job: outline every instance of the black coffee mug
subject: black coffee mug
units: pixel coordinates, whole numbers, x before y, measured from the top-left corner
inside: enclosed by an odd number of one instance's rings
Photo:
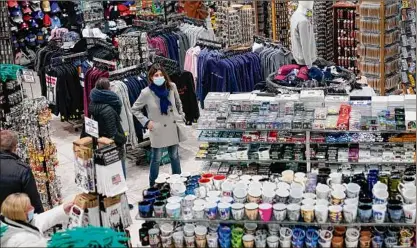
[[[359,201],[359,206],[365,205],[370,206],[372,206],[373,202],[374,201],[370,198],[360,198]]]
[[[150,230],[146,227],[143,227],[139,229],[139,235],[141,243],[144,246],[148,246],[149,244],[149,236],[148,231]]]

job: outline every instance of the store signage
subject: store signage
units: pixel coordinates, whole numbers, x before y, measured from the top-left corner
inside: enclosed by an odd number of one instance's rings
[[[94,137],[99,138],[99,135],[98,122],[94,120],[87,117],[84,118],[85,124],[85,129],[86,133]]]

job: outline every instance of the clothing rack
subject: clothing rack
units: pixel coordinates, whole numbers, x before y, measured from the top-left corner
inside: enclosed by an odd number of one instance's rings
[[[109,61],[97,58],[94,57],[93,60],[93,62],[104,64],[109,66],[113,66],[115,68],[117,67],[117,63],[113,61]]]
[[[143,70],[146,69],[146,63],[141,63],[143,64],[135,65],[117,70],[109,72],[109,79],[110,81],[113,80],[120,78],[120,76],[125,77],[130,75],[134,75],[139,74],[141,69]]]
[[[169,76],[170,75],[181,71],[180,70],[179,64],[177,61],[161,56],[156,55],[153,57],[154,61],[152,62],[156,63],[161,64],[167,72]]]
[[[175,25],[168,25],[157,28],[153,30],[149,30],[148,32],[148,36],[153,37],[158,35],[161,34],[168,32],[177,31],[179,30],[177,26]]]
[[[198,38],[196,44],[196,46],[202,46],[211,48],[216,49],[220,49],[225,47],[225,44],[221,42],[210,40],[202,38]]]
[[[88,52],[82,52],[78,53],[72,54],[60,56],[58,57],[52,58],[51,63],[52,65],[56,65],[62,63],[63,63],[68,59],[76,59],[87,56],[88,54]]]
[[[183,19],[183,22],[186,23],[191,24],[197,26],[201,26],[207,29],[207,26],[205,20],[197,19],[185,16]]]

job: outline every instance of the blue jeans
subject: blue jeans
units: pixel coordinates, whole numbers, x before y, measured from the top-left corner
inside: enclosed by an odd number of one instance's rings
[[[149,180],[151,188],[155,183],[155,181],[159,174],[159,169],[162,157],[162,148],[152,148],[151,152],[150,171]],[[167,147],[169,156],[170,157],[172,174],[181,174],[181,170],[180,161],[178,150],[179,145],[175,145]]]

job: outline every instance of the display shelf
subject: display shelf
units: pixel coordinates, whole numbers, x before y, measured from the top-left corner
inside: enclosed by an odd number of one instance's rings
[[[416,132],[417,131],[409,130],[340,130],[318,129],[266,129],[233,129],[221,128],[217,129],[213,128],[197,128],[198,131],[237,131],[241,132],[248,131],[246,132],[257,131],[270,131],[291,132],[295,133],[300,132],[322,133],[375,133],[402,134],[415,134]]]
[[[366,223],[361,222],[347,223],[342,222],[338,223],[325,222],[327,223],[309,222],[311,223],[298,221],[299,222],[291,221],[279,221],[273,220],[269,221],[257,220],[247,220],[249,219],[241,220],[222,220],[218,219],[214,220],[204,219],[185,219],[159,218],[155,217],[143,218],[138,215],[134,218],[137,220],[141,220],[161,222],[171,222],[175,221],[184,223],[205,222],[215,223],[230,224],[234,224],[238,223],[239,224],[245,223],[268,224],[278,224],[282,226],[343,226],[347,227],[364,226],[385,226],[408,227],[413,227],[416,225],[413,223],[391,223],[393,222],[377,223],[372,222]]]
[[[216,159],[198,158],[194,158],[198,161],[203,161],[220,162],[241,163],[306,163],[309,161],[303,160],[276,160],[272,159],[266,160],[260,160],[252,159],[244,160],[240,160],[234,159],[236,160],[228,159]]]
[[[341,164],[362,165],[375,164],[396,165],[412,165],[416,163],[414,162],[396,162],[392,161],[388,162],[387,161],[373,162],[347,162],[329,161],[307,160],[273,160],[275,159],[263,160],[250,159],[246,160],[230,159],[219,159],[199,158],[194,158],[198,161],[222,162],[237,163],[307,163],[309,162],[314,163],[335,164]]]
[[[211,143],[236,144],[260,144],[269,145],[284,144],[305,145],[309,143],[309,144],[314,145],[358,145],[362,144],[377,145],[388,145],[407,144],[416,144],[416,142],[374,142],[370,141],[370,142],[366,141],[362,142],[266,142],[254,141],[248,142],[240,141],[236,141],[214,140],[210,140],[198,139],[198,141],[203,142]]]
[[[221,143],[238,144],[261,144],[268,145],[285,144],[303,145],[307,144],[305,143],[307,142],[267,142],[253,141],[249,142],[239,141],[225,141],[217,140],[219,141],[210,140],[206,140],[200,139],[198,140],[202,142],[213,143]]]
[[[415,162],[388,162],[384,161],[376,162],[344,162],[330,161],[326,161],[310,160],[309,162],[313,163],[317,163],[334,164],[341,164],[360,165],[369,165],[376,164],[393,165],[415,165]]]

